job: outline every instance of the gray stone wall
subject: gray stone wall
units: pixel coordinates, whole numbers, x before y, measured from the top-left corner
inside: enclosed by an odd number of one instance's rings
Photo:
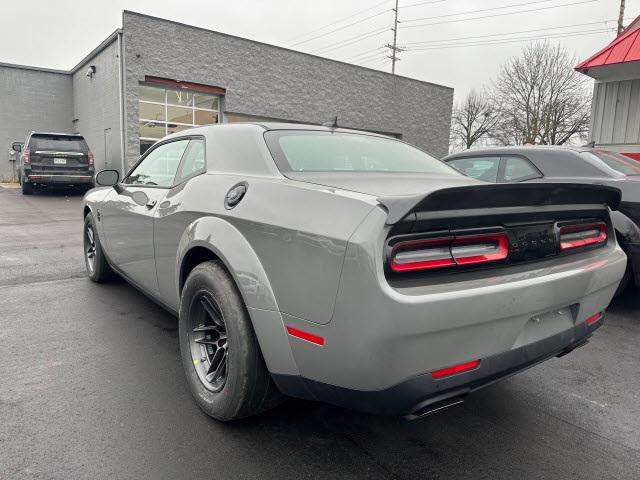
[[[24,140],[31,130],[65,132],[72,132],[72,77],[67,73],[49,70],[43,70],[11,65],[0,64],[0,180],[18,180],[13,169],[14,163],[9,161],[9,151],[11,143]]]
[[[403,139],[439,156],[447,154],[453,95],[454,89],[351,65],[139,14],[124,11],[123,20],[125,86],[125,128],[127,162],[131,164],[139,155],[138,126],[138,84],[148,75],[205,84],[226,88],[226,111],[321,124],[338,114],[340,126],[402,134]]]
[[[96,170],[107,168],[122,169],[122,159],[120,131],[119,60],[118,42],[116,37],[113,41],[97,54],[78,67],[73,75],[73,83],[74,129],[83,135],[94,155]],[[90,79],[86,74],[91,64],[97,68],[95,73]]]

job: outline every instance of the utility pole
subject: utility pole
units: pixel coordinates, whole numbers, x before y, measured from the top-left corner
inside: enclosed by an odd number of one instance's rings
[[[620,8],[619,13],[617,30],[617,34],[620,35],[624,29],[623,23],[624,19],[625,4],[625,0],[620,0]],[[397,16],[397,11],[396,14]]]
[[[395,74],[395,66],[397,61],[399,61],[397,54],[403,51],[404,49],[397,46],[397,38],[398,26],[399,22],[398,20],[399,0],[395,0],[395,9],[393,9],[395,13],[394,25],[393,32],[394,32],[393,39],[393,44],[387,44],[386,47],[390,49],[391,53],[388,57],[392,60],[392,74]]]

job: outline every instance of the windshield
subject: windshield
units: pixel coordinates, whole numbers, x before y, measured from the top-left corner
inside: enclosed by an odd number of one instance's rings
[[[613,169],[617,172],[627,176],[631,176],[640,175],[640,163],[621,154],[609,151],[599,150],[589,151],[581,152],[582,155],[588,158],[591,162],[602,169],[609,170]]]
[[[265,134],[268,146],[278,166],[281,171],[310,172],[406,172],[451,174],[458,175],[456,171],[423,151],[399,141],[371,135],[353,133],[316,131],[270,131]]]

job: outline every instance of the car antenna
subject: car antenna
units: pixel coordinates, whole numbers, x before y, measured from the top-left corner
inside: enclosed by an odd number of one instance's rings
[[[336,115],[331,121],[323,123],[322,126],[324,126],[332,128],[338,128],[338,116]]]

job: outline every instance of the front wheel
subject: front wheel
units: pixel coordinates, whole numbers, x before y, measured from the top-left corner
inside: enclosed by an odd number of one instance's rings
[[[234,282],[220,262],[208,261],[197,266],[188,276],[182,293],[179,317],[179,336],[181,357],[190,390],[200,408],[211,417],[223,421],[234,420],[259,413],[278,404],[282,397],[272,380],[264,362],[247,310]]]
[[[104,282],[112,278],[113,272],[105,256],[100,242],[92,213],[88,213],[85,217],[83,239],[85,264],[88,275],[91,280],[98,283]]]

